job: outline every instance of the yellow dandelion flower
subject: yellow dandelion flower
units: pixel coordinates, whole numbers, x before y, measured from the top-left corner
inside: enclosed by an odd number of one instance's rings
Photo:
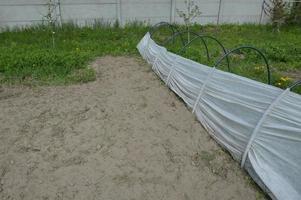
[[[286,76],[287,77],[281,77],[280,80],[284,82],[291,80],[291,78],[290,78]]]

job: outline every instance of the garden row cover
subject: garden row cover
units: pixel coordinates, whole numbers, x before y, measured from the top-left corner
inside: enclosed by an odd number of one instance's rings
[[[245,168],[262,189],[270,195],[272,199],[287,200],[301,200],[301,95],[255,81],[233,74],[215,69],[198,63],[167,51],[166,48],[157,45],[151,38],[148,32],[140,42],[137,47],[143,58],[151,65],[154,71],[166,84],[172,90],[183,99],[196,115],[198,119],[216,141],[230,152],[234,159],[241,163],[241,166]]]

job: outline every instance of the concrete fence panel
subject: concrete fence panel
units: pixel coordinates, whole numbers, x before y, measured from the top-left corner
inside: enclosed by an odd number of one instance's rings
[[[162,21],[183,23],[183,19],[178,16],[177,9],[185,11],[184,0],[52,0],[54,7],[53,14],[59,23],[71,21],[80,25],[90,25],[96,21],[107,22],[114,22],[117,20],[123,25],[128,22],[139,21],[153,24]],[[202,13],[200,17],[197,18],[193,21],[201,24],[216,23],[259,23],[261,18],[263,0],[195,0]],[[50,0],[0,0],[0,27],[9,26],[20,26],[41,23],[47,14],[47,4]],[[266,22],[267,17],[263,17],[262,22]]]

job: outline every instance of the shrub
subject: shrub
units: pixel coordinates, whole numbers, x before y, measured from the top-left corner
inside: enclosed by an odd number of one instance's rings
[[[265,4],[264,10],[267,15],[270,16],[271,21],[274,28],[278,31],[280,31],[280,27],[284,24],[285,24],[287,16],[288,16],[287,7],[286,1],[285,3],[284,0],[268,0],[267,2],[266,0],[264,6]]]
[[[289,15],[287,19],[287,22],[288,24],[301,25],[301,2],[294,2],[291,7]]]

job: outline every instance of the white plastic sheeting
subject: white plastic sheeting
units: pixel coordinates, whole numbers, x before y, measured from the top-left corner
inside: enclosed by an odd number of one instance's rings
[[[240,162],[242,167],[244,167],[262,189],[268,193],[272,199],[291,200],[301,200],[301,95],[269,85],[203,65],[167,51],[166,48],[157,45],[151,38],[148,32],[140,42],[137,47],[143,58],[149,63],[156,74],[165,82],[167,86],[183,99],[196,115],[198,119],[216,141],[230,152],[234,159]]]

